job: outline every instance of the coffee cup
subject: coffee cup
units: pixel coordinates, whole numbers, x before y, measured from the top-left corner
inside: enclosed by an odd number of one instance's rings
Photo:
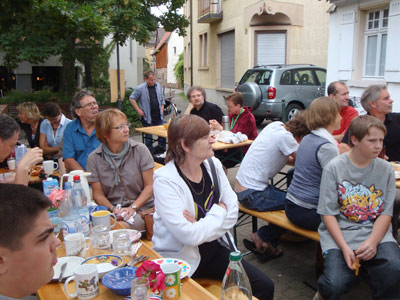
[[[7,160],[8,169],[10,170],[14,170],[16,167],[16,162],[14,158],[10,159]]]
[[[52,175],[54,170],[57,169],[58,169],[58,163],[53,161],[54,160],[45,160],[47,161],[43,161],[43,168],[46,174],[48,175]]]
[[[93,227],[100,225],[106,225],[109,230],[116,225],[117,220],[115,214],[112,213],[108,211],[103,210],[101,211],[96,211],[91,214],[92,219]],[[111,225],[110,222],[110,217],[114,218],[113,219],[113,223]]]
[[[64,289],[66,293],[69,297],[77,297],[81,300],[87,300],[91,299],[95,297],[99,294],[99,287],[98,270],[97,265],[91,264],[83,264],[76,268],[74,272],[74,275],[70,277],[65,281],[64,285]],[[75,292],[69,293],[67,288],[69,281],[75,281]]]
[[[176,300],[180,298],[181,292],[181,281],[180,279],[181,269],[180,265],[172,263],[166,263],[161,265],[162,270],[165,275],[165,288],[162,292],[162,295],[163,299],[168,300]]]
[[[71,233],[65,236],[64,237],[66,256],[81,256],[82,252],[88,250],[90,245],[86,242],[90,241],[90,238],[86,237],[86,239],[82,232],[77,232],[79,233]]]

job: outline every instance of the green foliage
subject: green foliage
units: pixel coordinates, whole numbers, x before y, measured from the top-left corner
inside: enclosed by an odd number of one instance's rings
[[[139,114],[136,111],[131,104],[129,100],[129,97],[133,91],[133,89],[127,89],[125,93],[125,97],[122,102],[122,108],[121,110],[127,115],[128,119],[128,120],[132,125],[131,129],[138,127],[142,127],[142,123],[141,123]]]
[[[40,91],[33,93],[15,91],[15,90],[8,93],[6,97],[0,99],[0,103],[5,104],[11,103],[34,102],[47,102],[52,99],[54,98],[58,98],[60,102],[70,102],[70,99],[69,101],[65,100],[61,94],[62,93],[55,93],[53,92],[49,89],[44,89]]]
[[[184,53],[182,52],[179,56],[179,58],[174,68],[174,71],[175,77],[181,88],[182,87],[184,86]]]
[[[143,58],[143,72],[149,71],[151,70],[149,60],[147,58]]]

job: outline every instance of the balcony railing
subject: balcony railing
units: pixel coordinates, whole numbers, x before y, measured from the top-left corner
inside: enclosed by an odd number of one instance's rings
[[[223,15],[222,13],[221,0],[198,0],[198,6],[199,4],[198,11],[199,12],[198,21],[200,23],[210,23],[222,20]]]

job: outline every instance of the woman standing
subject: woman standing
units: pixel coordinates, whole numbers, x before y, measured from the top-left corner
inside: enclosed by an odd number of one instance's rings
[[[191,270],[189,275],[193,278],[200,277],[214,278],[222,280],[228,265],[230,250],[221,244],[226,244],[225,234],[236,224],[238,213],[238,206],[237,197],[230,185],[220,162],[213,157],[212,145],[214,141],[210,136],[210,128],[206,121],[200,117],[192,115],[186,115],[180,118],[173,118],[168,130],[168,138],[169,146],[166,158],[167,165],[156,171],[154,178],[154,191],[156,211],[154,217],[154,234],[153,239],[154,249],[165,257],[173,257],[185,260],[191,265]],[[274,286],[272,281],[262,272],[242,259],[245,270],[250,280],[254,296],[260,299],[273,299]],[[212,166],[209,159],[213,162],[217,183],[212,174]],[[215,193],[217,184],[219,192]]]
[[[31,102],[24,102],[17,106],[18,113],[18,117],[20,120],[20,125],[21,129],[25,132],[30,148],[40,147],[40,142],[39,144],[40,136],[40,129],[41,123],[45,119],[41,117],[40,112],[36,104]]]
[[[98,139],[102,144],[89,155],[87,166],[87,170],[92,175],[87,179],[91,184],[93,191],[93,197],[97,204],[106,206],[117,215],[121,215],[125,222],[129,220],[131,216],[134,216],[134,223],[123,222],[121,225],[128,228],[133,228],[139,230],[145,229],[144,222],[139,213],[142,211],[153,207],[153,175],[154,161],[147,147],[143,144],[135,142],[129,138],[129,130],[130,124],[125,114],[117,109],[109,109],[100,112],[96,118],[95,125],[96,135]],[[119,203],[123,207],[120,209],[116,207]]]

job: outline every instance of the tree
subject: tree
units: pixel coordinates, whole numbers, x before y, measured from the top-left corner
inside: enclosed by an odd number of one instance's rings
[[[20,62],[25,61],[32,63],[39,63],[53,55],[59,55],[63,66],[62,79],[62,89],[66,95],[72,95],[75,89],[75,60],[91,53],[95,53],[99,41],[103,41],[105,36],[112,35],[114,41],[118,41],[122,47],[129,37],[143,44],[147,42],[152,31],[156,30],[159,25],[164,26],[167,31],[178,29],[180,35],[184,35],[188,22],[185,17],[179,14],[178,9],[183,6],[184,0],[50,0],[1,0],[0,5],[0,52],[4,52],[4,62],[5,66],[12,69]],[[151,7],[165,5],[168,10],[163,14],[157,17],[151,13]]]

